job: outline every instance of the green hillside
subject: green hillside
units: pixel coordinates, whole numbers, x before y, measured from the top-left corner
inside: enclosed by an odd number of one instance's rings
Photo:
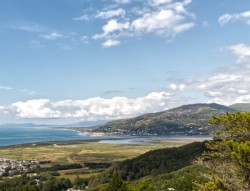
[[[197,142],[189,144],[179,147],[169,148],[151,151],[132,159],[121,162],[117,164],[103,173],[97,176],[91,178],[90,185],[97,185],[107,183],[111,176],[113,171],[116,170],[121,176],[123,180],[137,180],[146,176],[151,175],[155,176],[156,175],[173,172],[187,166],[191,165],[194,160],[202,154],[205,150],[205,142]]]
[[[186,105],[173,109],[161,112],[142,115],[134,118],[117,120],[110,122],[103,125],[96,126],[88,129],[84,128],[78,128],[77,130],[94,133],[101,133],[116,134],[123,135],[121,134],[130,135],[187,135],[208,134],[207,129],[211,128],[208,123],[208,119],[210,119],[213,114],[218,115],[223,113],[236,111],[237,110],[218,104],[213,103],[211,104],[198,104]]]
[[[155,190],[160,191],[165,191],[169,189],[169,188],[173,188],[178,191],[190,191],[194,190],[194,182],[206,182],[209,180],[200,174],[208,174],[209,170],[205,167],[200,165],[194,164],[195,165],[190,165],[183,168],[174,172],[166,173],[156,176],[157,177],[151,176],[149,179],[151,183],[155,188]]]
[[[228,107],[239,111],[246,112],[250,112],[250,103],[236,103],[238,104],[234,104]]]

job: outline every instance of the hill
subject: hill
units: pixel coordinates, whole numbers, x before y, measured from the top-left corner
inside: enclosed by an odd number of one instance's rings
[[[120,174],[123,180],[137,180],[150,175],[153,176],[176,171],[192,164],[195,159],[200,156],[206,150],[205,146],[205,142],[197,142],[189,144],[179,147],[169,148],[150,151],[135,158],[123,161],[117,164],[106,171],[97,176],[93,177],[90,181],[90,185],[97,185],[107,183],[113,172],[115,170]]]
[[[238,104],[234,104],[230,106],[229,107],[229,108],[244,112],[250,112],[250,103],[236,103]]]
[[[93,133],[102,133],[122,135],[179,135],[189,135],[208,134],[207,129],[212,127],[208,123],[208,119],[210,119],[213,114],[218,115],[227,112],[233,112],[237,110],[225,106],[213,103],[211,104],[198,104],[186,105],[176,108],[161,112],[147,114],[139,116],[134,118],[117,120],[109,122],[103,125],[99,125],[88,129],[80,128],[76,129],[81,131]]]

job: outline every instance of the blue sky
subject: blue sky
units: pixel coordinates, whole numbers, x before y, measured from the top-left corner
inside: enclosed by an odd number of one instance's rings
[[[243,0],[203,0],[101,0],[97,1],[79,0],[1,0],[0,6],[0,123],[11,122],[27,122],[64,123],[88,120],[108,120],[136,116],[144,113],[160,111],[189,103],[206,102],[215,102],[227,105],[240,102],[250,102],[250,41],[249,37],[250,27],[250,2]]]

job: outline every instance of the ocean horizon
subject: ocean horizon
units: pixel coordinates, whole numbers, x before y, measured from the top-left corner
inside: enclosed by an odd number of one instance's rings
[[[142,136],[97,136],[99,137],[92,136],[88,136],[78,132],[72,129],[59,128],[41,127],[10,127],[6,126],[0,128],[0,147],[5,146],[34,143],[42,142],[57,141],[82,140],[92,140],[99,139],[101,143],[116,144],[144,144],[148,142],[154,141],[156,139],[191,138],[200,138],[211,137],[209,136],[203,136],[199,135],[189,136],[181,136],[177,135],[161,136],[148,137]],[[106,140],[111,138],[121,138],[121,140]]]
[[[5,126],[7,127],[1,127],[0,130],[0,146],[7,146],[21,144],[40,142],[55,141],[80,140],[94,139],[92,138],[94,137],[87,136],[76,131],[69,129],[60,128],[38,127],[11,127]]]

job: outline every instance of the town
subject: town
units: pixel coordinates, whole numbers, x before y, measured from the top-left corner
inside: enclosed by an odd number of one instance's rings
[[[26,172],[27,172],[31,169],[32,169],[34,165],[38,165],[39,163],[39,161],[35,160],[22,160],[10,159],[0,158],[0,176],[10,176],[21,173]]]

